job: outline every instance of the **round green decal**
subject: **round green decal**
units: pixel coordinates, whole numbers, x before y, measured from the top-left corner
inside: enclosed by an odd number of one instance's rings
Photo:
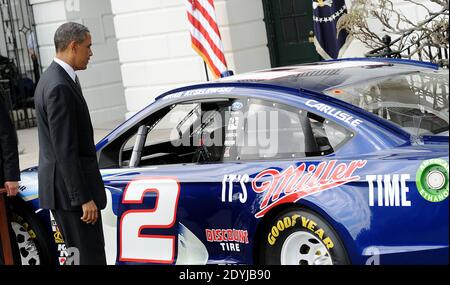
[[[418,190],[422,197],[431,202],[439,202],[445,200],[449,195],[449,165],[447,161],[440,159],[432,159],[423,162],[420,166],[417,173],[416,178],[416,182]]]

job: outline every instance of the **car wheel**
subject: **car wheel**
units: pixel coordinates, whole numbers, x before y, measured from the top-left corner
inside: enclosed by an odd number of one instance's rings
[[[33,211],[29,209],[27,205],[16,198],[10,205],[10,219],[12,234],[13,235],[12,239],[17,243],[13,245],[13,249],[15,264],[30,265],[45,265],[54,264],[52,251],[49,240],[50,238],[47,232],[41,222]]]
[[[278,214],[267,223],[262,232],[262,238],[260,247],[260,263],[274,265],[328,265],[349,264],[347,254],[337,234],[325,220],[311,211],[303,209],[288,209]]]

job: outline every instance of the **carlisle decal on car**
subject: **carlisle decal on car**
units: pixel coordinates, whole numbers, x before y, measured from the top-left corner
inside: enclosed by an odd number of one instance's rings
[[[356,264],[448,264],[449,252],[449,130],[449,71],[430,64],[398,59],[346,59],[277,68],[232,76],[211,82],[182,87],[165,93],[109,134],[97,144],[97,158],[105,186],[107,205],[102,214],[107,262],[115,265],[155,264],[178,265],[213,264],[327,265]],[[51,212],[39,208],[37,167],[22,171],[22,193],[10,203],[16,219],[12,225],[21,255],[16,257],[24,264],[54,264],[72,260],[74,248],[64,248],[64,238],[55,223],[51,224]],[[186,271],[183,278],[190,278],[191,272]]]
[[[315,109],[319,111],[320,112],[327,114],[337,119],[350,125],[351,126],[356,127],[360,125],[360,124],[364,122],[362,120],[353,118],[354,117],[349,114],[341,111],[326,104],[317,102],[318,101],[310,100],[306,101],[306,105]]]

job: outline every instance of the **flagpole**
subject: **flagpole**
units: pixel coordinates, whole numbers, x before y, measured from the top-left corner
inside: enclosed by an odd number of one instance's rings
[[[204,63],[204,67],[207,80],[208,81],[210,81],[208,71],[207,65],[205,61],[203,61]]]

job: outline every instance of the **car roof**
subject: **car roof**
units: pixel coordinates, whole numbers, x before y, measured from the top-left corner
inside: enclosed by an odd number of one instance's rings
[[[234,88],[253,88],[277,91],[285,91],[299,93],[296,91],[313,91],[308,94],[314,96],[323,96],[340,104],[349,106],[348,103],[320,93],[331,87],[335,87],[362,82],[379,78],[420,71],[426,71],[439,70],[439,66],[434,64],[418,61],[397,59],[375,58],[356,58],[354,59],[345,59],[325,61],[314,63],[263,70],[224,78],[214,81],[180,87],[166,92],[155,98],[155,103],[161,100],[174,98],[180,98],[192,91],[192,95],[229,93],[227,90],[234,90]],[[110,135],[119,133],[128,125],[138,121],[147,111],[153,105],[150,104],[114,130]],[[96,146],[103,147],[108,141],[107,137]],[[374,115],[369,114],[371,118],[377,121],[383,121]],[[398,133],[404,131],[394,126],[390,126]],[[202,91],[197,94],[196,91]]]
[[[439,70],[439,66],[435,64],[419,61],[399,59],[379,58],[350,58],[344,59],[332,60],[261,70],[227,77],[212,81],[195,84],[177,88],[166,92],[156,97],[155,101],[162,99],[166,99],[171,95],[191,90],[219,87],[259,88],[279,90],[284,89],[294,91],[311,91],[315,93],[320,93],[332,87],[336,88],[347,85],[354,84],[385,77],[391,77],[396,75],[420,71],[431,70]]]
[[[330,88],[336,88],[343,86],[360,83],[366,81],[384,77],[391,77],[398,74],[402,74],[426,70],[439,70],[438,66],[434,64],[410,60],[379,58],[357,58],[353,59],[346,59],[326,61],[262,70],[223,78],[215,81],[217,83],[257,83],[290,88],[301,90],[308,90],[318,92],[322,92]]]

